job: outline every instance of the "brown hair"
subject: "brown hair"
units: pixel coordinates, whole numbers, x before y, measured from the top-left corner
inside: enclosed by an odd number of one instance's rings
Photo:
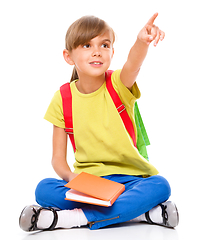
[[[112,33],[113,39],[113,44],[115,40],[115,34],[112,28],[111,29],[105,21],[94,16],[85,16],[75,21],[69,28],[66,34],[65,41],[65,48],[70,52],[74,49],[75,49],[79,46],[87,43],[92,39],[98,36],[103,34],[108,30]],[[78,76],[76,68],[74,67],[72,75],[70,82],[74,80],[78,79]]]

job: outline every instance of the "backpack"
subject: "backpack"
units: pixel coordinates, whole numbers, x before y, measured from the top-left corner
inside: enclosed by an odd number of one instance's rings
[[[141,155],[147,159],[148,159],[146,148],[146,146],[150,144],[149,141],[139,110],[137,103],[135,103],[135,111],[134,109],[137,132],[140,131],[140,135],[139,133],[138,136],[142,136],[142,139],[141,137],[137,139],[137,144],[136,141],[136,136],[133,124],[126,110],[124,105],[121,101],[111,82],[111,75],[113,72],[112,70],[108,70],[105,74],[106,74],[106,87],[110,95],[119,114],[127,131],[132,139],[133,143],[136,148],[140,145],[140,149],[143,149],[142,152],[138,149]],[[68,134],[74,150],[75,153],[76,149],[74,138],[73,122],[72,113],[72,96],[71,92],[70,83],[66,83],[60,87],[60,91],[62,98],[63,111],[64,115],[65,125],[65,132]],[[146,138],[146,143],[145,141]]]

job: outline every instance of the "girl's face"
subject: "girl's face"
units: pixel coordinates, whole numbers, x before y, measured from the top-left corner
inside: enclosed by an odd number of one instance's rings
[[[72,50],[70,57],[77,70],[80,79],[81,78],[86,76],[96,77],[100,76],[105,73],[105,71],[109,68],[114,53],[113,44],[113,40],[111,35],[109,31],[107,31],[102,35],[98,36],[92,39],[87,43],[82,46],[78,46],[77,48]]]

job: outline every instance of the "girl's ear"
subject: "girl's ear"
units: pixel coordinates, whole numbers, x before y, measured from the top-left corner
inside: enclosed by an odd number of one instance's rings
[[[66,62],[70,65],[74,65],[74,63],[72,59],[71,58],[69,51],[66,49],[64,49],[63,52],[63,56]]]
[[[110,58],[113,58],[114,54],[114,47],[112,50],[112,57]]]

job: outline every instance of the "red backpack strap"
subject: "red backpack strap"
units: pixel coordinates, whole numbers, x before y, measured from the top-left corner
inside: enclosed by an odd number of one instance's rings
[[[111,79],[111,75],[113,72],[114,71],[110,70],[106,72],[106,86],[109,93],[114,103],[123,122],[126,129],[133,141],[134,146],[137,147],[136,144],[136,137],[135,132],[132,121],[131,120],[126,110],[124,105],[121,101],[119,97],[112,84]]]
[[[63,111],[64,115],[65,127],[65,132],[69,135],[70,139],[71,142],[75,153],[76,149],[74,138],[73,126],[72,109],[72,98],[70,85],[68,82],[60,87],[60,91],[62,98]]]

